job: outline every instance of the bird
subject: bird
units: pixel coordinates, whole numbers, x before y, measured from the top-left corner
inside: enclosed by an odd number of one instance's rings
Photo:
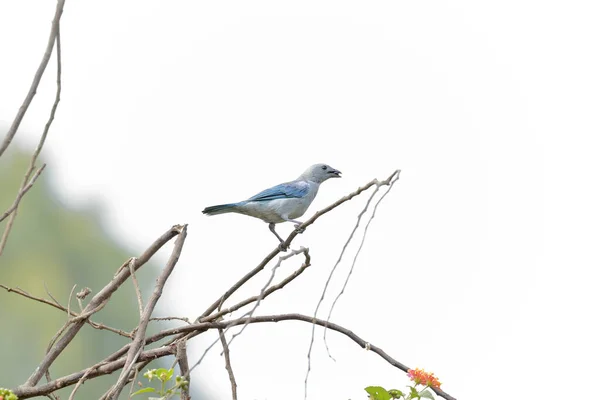
[[[298,220],[307,210],[317,194],[320,184],[331,178],[340,178],[342,172],[326,164],[321,163],[310,166],[295,180],[277,185],[262,191],[246,200],[234,203],[222,204],[207,207],[201,212],[209,216],[227,213],[238,213],[260,219],[267,223],[270,231],[276,236],[280,243],[280,250],[285,251],[284,241],[275,230],[275,224],[285,222],[293,222],[297,230],[302,223]]]

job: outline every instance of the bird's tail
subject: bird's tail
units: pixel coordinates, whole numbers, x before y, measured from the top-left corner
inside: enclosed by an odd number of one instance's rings
[[[228,204],[225,204],[206,207],[202,212],[204,214],[211,215],[224,214],[222,213],[234,212],[235,207],[240,204],[238,203],[232,203]]]

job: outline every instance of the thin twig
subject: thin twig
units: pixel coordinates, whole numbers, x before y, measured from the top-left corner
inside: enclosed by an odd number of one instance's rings
[[[63,325],[51,339],[46,349],[46,353],[48,353],[54,345],[56,341],[74,320],[69,317],[71,313],[70,309],[71,297],[77,285],[74,285],[70,293],[67,310],[67,321]],[[46,376],[49,381],[49,367],[46,372]],[[52,299],[58,304],[55,298]]]
[[[163,338],[189,332],[204,332],[208,329],[224,329],[228,326],[238,326],[248,323],[263,323],[289,321],[293,320],[318,325],[345,335],[361,347],[376,354],[391,365],[407,373],[410,368],[396,360],[379,347],[368,342],[346,328],[331,322],[300,314],[283,314],[281,315],[257,316],[250,318],[242,318],[230,321],[206,322],[183,326],[165,330],[156,335]],[[85,370],[59,378],[49,383],[33,387],[22,386],[12,390],[20,399],[24,399],[46,394],[63,387],[75,384],[88,371]],[[147,350],[140,354],[137,361],[146,361],[171,355],[176,354],[176,345],[165,345],[155,349]],[[88,375],[89,378],[109,374],[122,368],[125,363],[125,356],[105,364]],[[433,389],[437,395],[448,400],[457,400],[440,389]]]
[[[255,295],[244,300],[226,309],[210,315],[197,322],[204,322],[213,321],[223,316],[231,313],[247,305],[257,301],[259,299],[260,295]],[[295,271],[279,283],[270,287],[265,291],[263,296],[263,300],[271,294],[276,291],[281,289],[295,279],[304,272],[304,270],[310,266],[310,263],[303,263],[301,267]]]
[[[199,366],[208,353],[220,340],[220,338],[218,338],[212,342],[205,350],[202,355],[198,360],[190,369],[190,373]],[[190,340],[187,338],[192,338],[194,337],[196,332],[191,332],[189,336],[182,340]],[[232,326],[227,326],[223,329],[227,330]],[[190,325],[193,326],[195,325]]]
[[[210,329],[217,329],[222,343],[232,386],[233,399],[237,398],[237,388],[232,370],[229,349],[225,334],[228,329],[235,326],[241,326],[240,334],[249,323],[274,322],[296,320],[337,331],[345,335],[367,350],[374,352],[392,365],[404,371],[409,371],[407,367],[392,358],[379,348],[368,343],[347,329],[328,321],[298,314],[291,314],[257,317],[252,315],[263,300],[270,294],[284,286],[300,275],[311,262],[307,250],[301,248],[297,253],[305,252],[306,262],[291,275],[276,285],[270,286],[281,263],[295,254],[290,254],[280,258],[269,279],[258,295],[248,298],[225,310],[220,310],[227,298],[261,270],[280,252],[273,251],[263,260],[264,264],[256,268],[239,281],[218,300],[216,307],[200,318],[200,322],[179,327],[165,330],[145,338],[147,326],[168,277],[175,266],[185,240],[186,226],[175,226],[160,238],[139,258],[128,262],[116,273],[114,277],[89,303],[79,315],[75,315],[69,321],[70,326],[56,343],[52,347],[34,374],[29,379],[27,383],[15,389],[15,393],[22,398],[47,395],[62,387],[76,385],[71,395],[73,399],[75,392],[85,380],[121,370],[121,374],[116,384],[102,398],[117,398],[125,385],[136,376],[137,372],[151,361],[158,358],[175,355],[183,375],[189,378],[185,348],[185,341],[180,338],[190,339]],[[136,332],[134,341],[114,353],[96,365],[76,373],[36,386],[40,380],[36,375],[40,370],[47,371],[49,367],[77,333],[83,323],[88,321],[89,317],[103,307],[112,293],[116,290],[160,248],[172,238],[180,234],[168,263],[158,280],[155,290],[145,309]],[[314,215],[305,225],[310,225],[320,216],[372,186],[392,185],[398,177],[390,183],[392,176],[386,181],[380,182],[375,180]],[[229,320],[218,320],[225,315],[255,302],[251,311],[244,314],[250,316]],[[144,347],[165,338],[170,338],[171,342],[147,351]],[[439,389],[433,389],[437,394],[449,400],[455,399]],[[366,226],[363,242],[369,225],[381,200],[381,197],[373,209],[373,213]],[[62,307],[57,301],[53,302],[44,301],[58,308]],[[74,314],[70,309],[70,297],[66,311],[68,315]],[[298,234],[295,230],[288,238],[290,242]],[[345,286],[354,267],[354,263],[346,280]],[[166,317],[170,319],[186,319],[175,317]],[[339,298],[338,294],[332,308]],[[215,309],[219,309],[216,313],[211,314]],[[49,355],[55,353],[54,359]]]
[[[48,287],[46,282],[44,281],[43,283],[46,293],[54,303],[60,307],[63,307],[57,299],[53,296]],[[68,312],[68,309],[67,310]]]
[[[223,316],[231,313],[243,307],[256,301],[259,296],[257,295],[246,299],[227,309],[203,318],[200,322],[209,322],[218,320]],[[302,274],[309,264],[303,264],[299,269],[295,271],[289,276],[278,284],[272,286],[266,290],[263,299],[267,297],[271,294],[281,289]],[[127,352],[131,344],[125,345],[104,360],[108,362],[116,360]],[[158,334],[146,338],[146,345],[154,343],[164,338],[165,337]],[[200,364],[204,357],[215,344],[219,342],[217,338],[205,351],[203,355],[195,365],[190,369],[192,370]],[[159,320],[180,319],[190,324],[188,318],[172,317],[167,317],[163,318],[153,318]],[[176,338],[169,343],[174,343],[181,338]]]
[[[390,183],[386,190],[383,194],[374,205],[373,210],[370,217],[365,226],[360,244],[356,252],[352,262],[351,267],[348,273],[345,281],[342,288],[338,294],[335,298],[331,306],[327,319],[328,322],[338,301],[343,294],[352,275],[356,262],[364,244],[367,234],[369,227],[375,216],[377,211],[378,206],[391,190],[395,182],[399,179],[399,175],[396,175],[394,179]],[[326,337],[328,331],[329,330],[325,329],[323,338],[328,355],[333,359],[330,353],[329,348]]]
[[[205,317],[204,320],[211,321],[215,321],[223,315],[230,313],[232,309],[236,310],[249,303],[255,302],[254,307],[242,316],[242,318],[252,316],[264,298],[275,291],[281,288],[301,274],[310,264],[310,256],[307,248],[302,247],[279,258],[277,263],[272,270],[271,276],[258,295],[239,303],[227,310],[221,311],[219,306],[219,312],[208,317]],[[299,270],[295,271],[293,274],[277,285],[267,288],[273,280],[277,269],[279,268],[282,262],[298,254],[305,254],[305,263],[303,263]],[[210,344],[196,363],[192,366],[191,371],[199,366],[207,354],[219,340],[220,338]],[[242,334],[248,325],[245,323],[238,333],[233,334],[228,343],[228,347],[236,337]],[[228,332],[233,325],[224,328],[224,333]]]
[[[67,313],[68,312],[67,308],[59,304],[56,300],[53,302],[46,299],[34,296],[17,287],[18,288],[12,288],[7,286],[3,284],[0,284],[0,288],[4,289],[9,293],[14,293],[38,302],[49,305],[57,309]],[[130,333],[99,323],[87,319],[86,322],[95,329],[102,330],[106,330],[131,339],[133,337]],[[67,314],[76,317],[81,315],[72,311]]]
[[[398,176],[401,170],[396,170],[385,180],[381,182],[375,179],[362,188],[366,188],[374,185],[376,186],[375,190],[368,199],[366,205],[357,217],[357,221],[342,249],[340,254],[330,273],[322,291],[321,295],[314,312],[312,316],[316,318],[320,307],[323,301],[333,275],[341,261],[344,254],[348,246],[359,226],[362,217],[366,212],[370,203],[381,186],[386,185],[390,185],[395,181],[394,178]],[[313,325],[311,333],[311,337],[307,354],[307,369],[304,384],[304,399],[307,400],[308,390],[308,380],[311,369],[311,357],[315,334],[315,326]]]
[[[280,251],[280,247],[289,248],[292,241],[299,233],[305,231],[306,228],[311,225],[320,217],[346,202],[359,195],[374,185],[379,185],[388,184],[392,177],[400,171],[395,171],[385,182],[380,182],[375,179],[347,195],[325,208],[319,211],[293,231],[290,234],[287,239],[264,258],[259,265],[245,275],[212,304],[201,316],[196,319],[196,322],[209,315],[219,307],[219,303],[220,305],[243,285],[262,270]]]
[[[89,318],[90,315],[102,308],[105,303],[116,290],[126,281],[129,276],[129,269],[122,269],[105,287],[92,298],[83,311],[76,319],[77,321],[72,324],[61,338],[46,355],[34,372],[21,387],[35,386],[46,371],[73,339],[85,323],[85,319]],[[136,261],[135,270],[139,269],[143,265],[166,243],[175,236],[180,233],[181,226],[174,226],[157,239]]]
[[[135,367],[134,371],[134,375],[131,381],[132,383],[130,387],[129,396],[130,400],[131,399],[135,387],[134,383],[136,380],[139,373],[139,369]]]
[[[3,141],[2,145],[0,145],[0,157],[8,147],[13,139],[25,114],[35,95],[40,82],[50,58],[53,51],[54,45],[59,34],[59,24],[63,11],[65,0],[58,0],[57,3],[54,18],[52,24],[50,33],[43,58],[36,72],[32,83],[25,99],[18,111]]]
[[[77,382],[70,395],[68,400],[73,400],[76,393],[79,388],[92,373],[100,367],[107,363],[104,362],[100,362],[88,368],[83,375]]]
[[[225,360],[225,367],[228,373],[231,385],[232,395],[232,400],[237,400],[237,386],[235,378],[231,364],[230,355],[228,344],[224,333],[222,328],[218,330],[221,343],[223,347],[223,351]]]
[[[184,379],[188,381],[188,384],[181,387],[181,400],[191,400],[191,395],[190,397],[189,391],[190,373],[188,360],[187,355],[187,340],[183,340],[177,343],[177,353],[176,358],[179,365],[180,371],[180,375]]]
[[[109,397],[117,400],[126,383],[130,373],[145,345],[145,335],[150,318],[159,299],[162,296],[163,288],[175,267],[180,256],[187,234],[187,225],[183,225],[180,229],[180,233],[177,239],[172,253],[162,273],[157,279],[154,290],[144,310],[140,317],[140,322],[138,326],[134,340],[128,352],[126,362],[120,376]],[[134,272],[134,266],[130,265],[130,271]],[[132,259],[132,263],[135,264],[136,259]]]
[[[186,317],[179,317],[174,316],[170,317],[154,317],[150,318],[150,321],[163,321],[180,320],[187,323],[187,324],[191,324],[191,321]]]
[[[73,285],[73,286],[69,295],[67,306],[67,321],[69,318],[70,313],[71,315],[71,303],[72,297],[77,285]]]
[[[386,180],[381,182],[375,179],[370,182],[338,200],[329,206],[315,213],[310,219],[305,222],[296,230],[292,231],[284,243],[284,247],[289,247],[293,239],[299,234],[298,232],[303,231],[309,226],[313,224],[318,218],[334,209],[344,203],[359,195],[373,186],[388,185],[391,180],[400,171],[396,170]],[[272,252],[267,255],[259,265],[245,275],[204,311],[204,313],[197,318],[195,322],[210,320],[212,321],[213,315],[211,315],[216,309],[221,307],[227,299],[253,277],[265,268],[265,267],[280,251],[280,246],[277,246]],[[183,338],[189,339],[200,333],[195,332],[187,335],[180,335],[169,340],[167,344],[172,344]],[[191,370],[197,367],[202,361],[209,351],[218,341],[217,339],[208,347],[198,361],[192,366]],[[127,345],[114,354],[122,355],[121,352],[125,351]],[[223,312],[219,312],[214,315],[224,315]]]
[[[323,288],[318,302],[313,313],[313,316],[317,316],[320,307],[325,298],[326,293],[334,274],[341,262],[345,253],[359,226],[363,216],[366,212],[371,202],[379,190],[379,186],[376,186],[376,188],[368,199],[364,207],[357,217],[356,223],[349,236],[343,246],[339,256],[331,270]],[[306,390],[307,388],[308,376],[311,366],[311,352],[314,341],[315,327],[313,324],[311,335],[311,339],[307,356],[308,362],[307,373],[305,379],[305,399],[307,394]],[[332,358],[328,351],[330,358]]]
[[[7,218],[12,212],[16,210],[20,202],[23,197],[33,186],[35,182],[42,172],[46,166],[44,163],[35,173],[28,183],[19,191],[12,205],[0,217],[0,222]]]
[[[286,260],[299,254],[305,254],[305,261],[301,267],[302,270],[310,266],[311,257],[310,256],[307,248],[301,247],[297,250],[294,250],[290,252],[283,256],[281,256],[276,264],[272,269],[271,276],[261,290],[252,309],[244,314],[242,317],[252,317],[254,313],[259,306],[261,302],[264,298],[267,290],[274,278],[277,269],[281,266],[282,262]],[[249,324],[245,324],[240,330],[239,332],[233,334],[231,338],[228,343],[229,346],[237,336],[241,335],[248,325]]]
[[[46,349],[46,353],[50,350],[54,343],[66,329],[70,323],[70,319],[69,316],[71,312],[70,309],[71,299],[74,291],[77,285],[74,285],[70,293],[67,306],[67,320],[64,324],[62,328],[58,331],[50,341]],[[50,368],[48,368],[45,373],[46,381],[49,382],[52,380],[50,373]],[[56,394],[49,394],[54,400],[58,400]],[[51,296],[56,303],[58,304],[58,301]],[[46,289],[49,295],[50,294],[47,288]]]
[[[62,9],[64,5],[64,0],[59,0],[57,4],[57,10],[50,37],[53,42],[56,41],[57,57],[57,82],[55,99],[51,110],[50,115],[36,149],[31,159],[28,171],[26,173],[19,191],[19,193],[23,192],[25,188],[30,180],[31,175],[36,168],[35,164],[44,144],[51,125],[55,117],[55,115],[60,99],[62,85],[61,84],[62,63],[61,56],[61,47],[59,21],[62,14]],[[22,196],[17,195],[17,199],[14,204],[15,205],[0,241],[0,257],[6,245],[7,240],[18,212],[18,206]],[[43,167],[38,170],[38,174],[42,172]],[[50,45],[50,52],[51,54],[53,45]],[[9,138],[10,130],[5,140]],[[0,156],[4,150],[0,149]],[[7,148],[12,136],[6,145]],[[41,73],[43,74],[45,64]]]
[[[143,314],[143,310],[144,310],[142,297],[140,288],[133,267],[135,263],[135,257],[132,257],[129,262],[128,265],[136,294],[137,299],[140,318],[142,318]]]

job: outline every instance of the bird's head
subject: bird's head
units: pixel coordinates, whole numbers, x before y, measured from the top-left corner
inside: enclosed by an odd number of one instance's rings
[[[326,164],[315,164],[310,167],[302,174],[301,178],[317,183],[321,183],[325,181],[330,178],[337,178],[341,177],[341,172],[333,168]]]

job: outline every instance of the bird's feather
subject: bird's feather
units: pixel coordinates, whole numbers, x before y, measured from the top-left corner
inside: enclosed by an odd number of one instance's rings
[[[283,183],[263,191],[248,199],[247,201],[266,201],[278,199],[301,198],[307,195],[309,191],[309,183],[302,181],[295,181],[293,182]]]
[[[225,204],[206,207],[202,212],[203,213],[209,215],[215,215],[224,213],[233,212],[235,207],[239,205],[239,203],[233,203],[229,204]]]

